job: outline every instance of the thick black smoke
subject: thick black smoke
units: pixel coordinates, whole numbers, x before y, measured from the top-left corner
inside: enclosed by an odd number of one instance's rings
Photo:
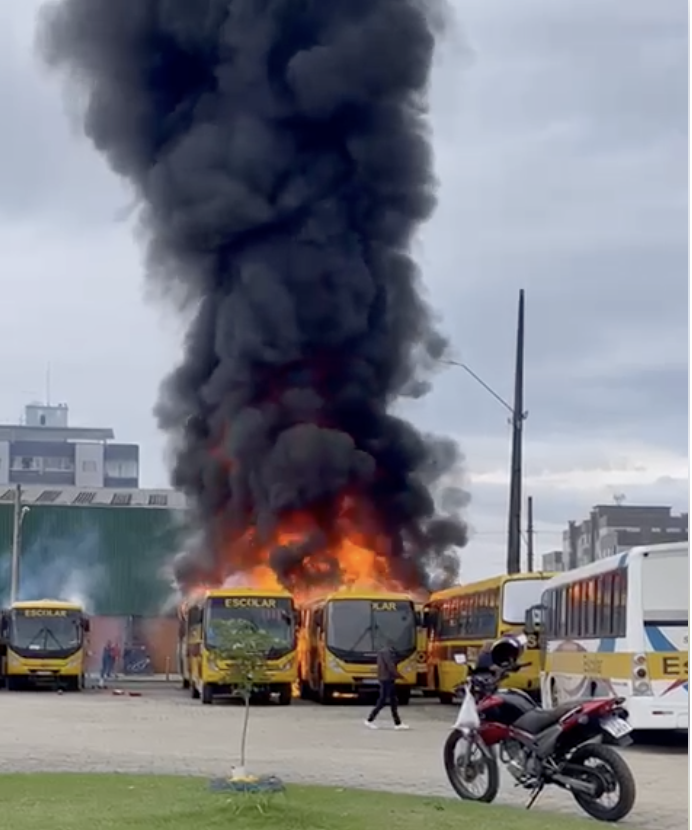
[[[454,579],[458,567],[451,549],[466,542],[465,526],[454,513],[461,500],[446,499],[451,515],[437,515],[432,493],[459,458],[453,442],[435,443],[389,412],[398,397],[425,394],[429,370],[446,347],[420,294],[419,272],[410,255],[412,235],[435,207],[435,188],[426,118],[426,94],[434,47],[433,23],[424,0],[62,0],[46,7],[41,28],[41,49],[48,63],[75,76],[85,100],[84,130],[115,171],[133,184],[148,239],[148,271],[156,286],[195,309],[182,364],[164,383],[158,410],[159,423],[171,436],[175,452],[173,484],[189,494],[206,541],[177,562],[182,586],[205,577],[223,578],[235,566],[219,562],[219,542],[255,528],[255,542],[272,542],[278,519],[306,507],[315,515],[315,531],[288,548],[277,544],[270,561],[287,585],[306,580],[304,559],[326,549],[343,519],[343,493],[355,496],[354,519],[359,526],[378,527],[389,538],[393,572],[414,586]],[[243,565],[253,559],[246,538]]]

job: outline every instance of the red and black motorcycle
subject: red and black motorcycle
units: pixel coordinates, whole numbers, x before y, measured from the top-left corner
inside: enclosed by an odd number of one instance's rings
[[[456,723],[444,746],[444,764],[451,785],[462,799],[490,803],[496,798],[499,787],[499,759],[515,780],[515,785],[530,791],[528,810],[546,786],[555,785],[570,792],[581,808],[593,818],[607,822],[616,822],[628,815],[634,805],[636,790],[631,769],[612,745],[624,746],[631,743],[631,727],[621,698],[592,699],[567,703],[548,710],[541,709],[529,695],[518,689],[499,689],[500,682],[525,666],[518,662],[525,646],[521,638],[506,638],[496,643],[488,655],[469,671],[468,681],[457,690],[463,701]]]

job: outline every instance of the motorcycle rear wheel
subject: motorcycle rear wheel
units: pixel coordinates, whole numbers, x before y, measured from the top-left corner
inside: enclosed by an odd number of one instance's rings
[[[595,772],[601,773],[614,780],[619,790],[617,801],[610,807],[603,805],[599,801],[577,793],[573,793],[574,798],[582,809],[589,815],[598,820],[611,823],[619,821],[627,816],[631,811],[634,805],[636,796],[636,787],[633,775],[628,765],[618,752],[609,746],[598,744],[587,744],[578,748],[570,757],[570,765],[575,764],[581,765]],[[593,767],[588,767],[585,762],[593,760],[598,763]]]
[[[456,750],[459,742],[468,740],[467,736],[457,728],[449,734],[444,746],[444,765],[449,782],[460,799],[482,803],[490,803],[494,801],[498,793],[500,781],[498,762],[494,754],[478,736],[471,737],[474,758],[468,768],[464,769],[457,761]],[[480,769],[487,771],[488,780],[485,788],[481,793],[476,793],[471,790],[469,785]]]

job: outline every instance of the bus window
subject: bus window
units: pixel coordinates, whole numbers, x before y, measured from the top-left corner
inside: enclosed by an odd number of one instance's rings
[[[596,632],[595,619],[595,579],[590,579],[584,583],[584,608],[583,631],[583,636],[588,637],[594,636]]]
[[[601,588],[601,602],[598,634],[602,637],[610,637],[613,627],[613,589],[612,574],[607,573],[600,576]]]
[[[617,637],[624,637],[626,633],[627,586],[627,572],[624,570],[620,570],[613,573],[613,617],[612,636]]]

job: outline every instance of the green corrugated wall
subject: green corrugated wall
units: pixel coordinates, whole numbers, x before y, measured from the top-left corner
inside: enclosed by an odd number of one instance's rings
[[[179,549],[180,517],[163,509],[32,505],[23,522],[20,576],[20,594],[28,598],[43,596],[73,596],[86,599],[92,615],[158,615],[171,594],[170,580],[165,572],[167,563]],[[9,592],[13,505],[1,504],[0,509],[0,605],[7,601]]]

